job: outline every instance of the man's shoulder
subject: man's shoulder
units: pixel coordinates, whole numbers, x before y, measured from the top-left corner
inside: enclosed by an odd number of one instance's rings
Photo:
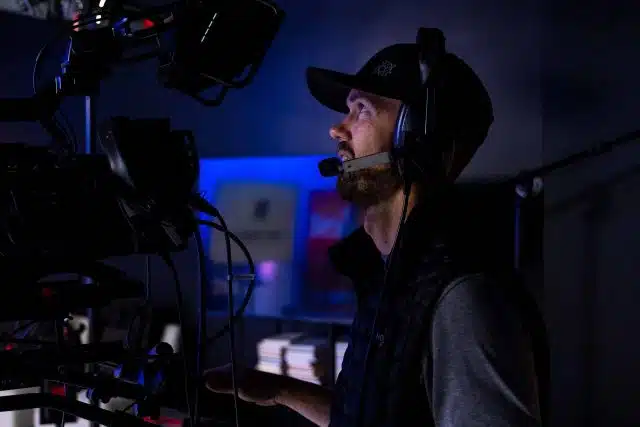
[[[449,305],[453,302],[458,301],[463,301],[468,304],[481,305],[488,302],[487,297],[496,292],[496,288],[498,284],[495,279],[490,279],[487,274],[481,273],[473,273],[471,274],[463,274],[455,276],[453,279],[444,284],[443,288],[435,305],[438,308]]]
[[[545,357],[544,350],[533,337],[533,331],[515,293],[510,292],[518,287],[518,283],[501,282],[489,275],[470,275],[461,277],[449,284],[439,299],[434,314],[430,338],[425,344],[423,358],[423,374],[432,398],[434,417],[444,421],[453,417],[463,421],[473,419],[483,425],[494,425],[497,418],[503,425],[534,425],[539,411],[539,396],[546,396],[548,370],[540,356]],[[457,408],[466,408],[461,414]]]
[[[479,329],[502,329],[506,323],[522,328],[525,322],[522,302],[528,293],[515,279],[511,282],[506,278],[499,278],[486,274],[478,273],[458,276],[445,286],[434,305],[434,319],[435,327],[454,327],[459,330],[467,326],[474,330]]]

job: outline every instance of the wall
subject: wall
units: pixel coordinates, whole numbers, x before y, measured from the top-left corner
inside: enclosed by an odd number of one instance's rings
[[[255,82],[248,88],[232,94],[219,109],[207,110],[181,95],[157,87],[153,62],[115,70],[113,76],[103,83],[98,112],[99,120],[116,114],[137,117],[171,116],[174,127],[194,130],[202,157],[315,155],[333,153],[336,145],[328,139],[328,126],[340,117],[324,109],[308,95],[304,79],[305,67],[314,65],[355,72],[364,61],[384,45],[402,41],[413,41],[417,26],[439,26],[446,32],[450,48],[470,63],[484,80],[494,100],[496,120],[488,140],[480,150],[466,175],[503,174],[538,165],[541,161],[541,136],[539,71],[539,14],[537,2],[530,0],[514,3],[507,0],[493,0],[491,8],[476,9],[469,0],[423,2],[414,0],[390,3],[381,1],[325,1],[321,3],[284,0],[280,3],[287,13],[287,18]],[[31,73],[36,54],[45,42],[51,40],[57,29],[56,23],[0,14],[0,49],[5,67],[0,67],[0,96],[25,96],[31,93]],[[45,142],[45,134],[35,124],[1,124],[0,141]],[[154,261],[154,294],[161,303],[173,303],[173,289],[166,284],[169,271]],[[64,109],[76,125],[76,131],[82,136],[82,99],[70,99],[64,102]],[[183,283],[193,283],[197,268],[191,251],[179,256],[178,263],[184,273]],[[56,45],[42,70],[45,76],[55,75],[65,45]],[[140,259],[135,257],[117,262],[139,276],[145,272]],[[193,295],[186,295],[187,301],[193,301]]]
[[[635,329],[640,322],[637,303],[640,298],[638,255],[640,251],[640,206],[637,202],[640,196],[639,146],[635,144],[553,175],[546,180],[547,211],[545,241],[545,295],[553,349],[555,425],[636,427],[640,422],[640,409],[637,403],[637,382],[640,377],[640,346],[635,339]],[[546,162],[586,148],[596,141],[610,139],[640,127],[637,102],[640,96],[638,47],[640,43],[640,8],[638,2],[618,1],[615,5],[598,2],[581,2],[579,7],[563,2],[556,2],[545,11],[543,46],[543,155]]]
[[[328,139],[328,126],[339,117],[324,109],[308,95],[304,78],[305,67],[313,64],[354,73],[373,53],[385,45],[401,41],[413,41],[418,26],[440,26],[447,35],[450,48],[472,64],[485,81],[494,99],[497,119],[490,138],[469,172],[482,174],[513,172],[523,167],[538,164],[541,157],[538,34],[538,12],[534,0],[519,2],[517,7],[507,0],[495,0],[492,8],[469,11],[469,0],[420,2],[415,0],[391,3],[382,1],[324,1],[320,3],[283,0],[278,3],[287,11],[287,18],[254,83],[240,92],[232,93],[219,109],[205,109],[189,99],[156,86],[154,62],[119,69],[104,85],[98,111],[101,119],[115,114],[137,116],[171,116],[176,127],[193,129],[198,139],[202,156],[259,156],[323,154],[335,152],[334,144]],[[27,18],[0,16],[0,49],[5,64],[11,63],[13,67],[0,69],[0,93],[4,96],[17,96],[30,94],[33,61],[39,49],[54,33],[55,25]],[[0,133],[1,140],[38,138],[37,128],[30,125],[28,135],[24,130]],[[82,108],[80,100],[69,100],[67,109],[75,121],[79,121]],[[55,71],[55,60],[47,61],[46,70],[51,77]]]
[[[335,150],[327,135],[327,127],[337,116],[324,110],[305,92],[304,69],[308,64],[353,71],[381,46],[399,40],[412,40],[416,26],[439,26],[445,30],[451,49],[467,60],[485,80],[495,102],[496,124],[467,173],[473,175],[509,173],[569,154],[601,138],[608,138],[638,126],[634,101],[640,98],[635,77],[639,75],[637,9],[629,0],[605,6],[595,2],[541,4],[532,0],[520,2],[493,0],[480,7],[470,0],[397,1],[391,4],[377,0],[308,2],[280,1],[288,17],[253,86],[232,95],[219,110],[205,110],[179,95],[155,87],[153,64],[145,64],[118,71],[104,87],[100,105],[100,117],[118,114],[137,116],[172,116],[175,127],[194,129],[204,156],[254,156],[328,154]],[[546,179],[547,215],[545,258],[545,302],[553,348],[554,390],[554,426],[637,426],[640,415],[635,399],[640,346],[628,340],[640,320],[636,311],[638,269],[634,257],[639,250],[636,165],[637,147],[629,147]],[[0,15],[0,48],[5,66],[0,68],[0,95],[19,96],[30,91],[30,67],[39,47],[54,31],[54,24]],[[0,140],[37,140],[41,134],[36,126],[1,126]],[[186,283],[193,281],[193,254],[184,254],[180,264],[187,273]],[[80,120],[81,102],[69,101],[66,106],[75,122]],[[157,268],[157,278],[166,277],[168,272]],[[134,269],[138,261],[129,261]]]
[[[265,315],[281,315],[282,309],[289,305],[294,306],[300,302],[299,283],[306,250],[309,221],[309,192],[315,190],[335,189],[335,179],[322,178],[317,172],[317,165],[323,156],[307,156],[303,157],[254,158],[232,159],[207,159],[202,161],[199,188],[213,204],[218,203],[218,192],[222,183],[249,184],[272,184],[293,190],[295,192],[294,225],[293,257],[288,261],[270,257],[278,262],[278,278],[272,282],[265,283],[256,289],[247,312]],[[209,229],[203,231],[204,248],[210,249],[211,240],[222,235]],[[227,220],[229,227],[233,229],[234,212],[227,211],[228,207],[217,205],[220,212]],[[234,262],[245,264],[240,254]],[[277,215],[276,207],[269,215]],[[256,263],[257,270],[260,271],[260,263]]]

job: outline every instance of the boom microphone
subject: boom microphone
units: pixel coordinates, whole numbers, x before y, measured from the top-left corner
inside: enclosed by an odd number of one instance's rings
[[[390,152],[383,152],[342,162],[339,158],[335,157],[327,158],[319,162],[318,167],[320,173],[322,177],[333,177],[343,174],[355,172],[360,170],[391,163],[394,161],[394,155]]]
[[[322,177],[332,177],[336,176],[340,174],[342,169],[342,163],[340,159],[336,157],[332,157],[324,159],[318,163],[318,168],[319,172]]]

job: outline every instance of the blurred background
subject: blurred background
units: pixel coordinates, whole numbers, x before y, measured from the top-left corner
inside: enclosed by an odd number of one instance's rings
[[[309,2],[278,0],[287,15],[255,81],[246,89],[232,92],[218,109],[206,109],[185,96],[157,85],[154,61],[124,67],[102,84],[97,113],[99,121],[115,115],[139,118],[170,117],[173,128],[193,130],[201,158],[200,189],[227,219],[229,227],[246,242],[256,262],[259,281],[239,331],[238,349],[243,362],[286,373],[268,362],[280,348],[290,345],[289,373],[313,381],[330,382],[341,356],[331,354],[327,367],[310,374],[306,356],[292,356],[314,347],[318,336],[340,340],[353,314],[353,295],[348,284],[333,273],[327,263],[325,249],[357,226],[358,216],[333,193],[334,181],[318,177],[317,161],[336,152],[327,129],[341,117],[319,105],[307,92],[303,73],[309,64],[354,73],[370,56],[385,45],[413,40],[417,27],[440,27],[447,37],[448,48],[468,62],[483,79],[493,99],[496,119],[488,139],[462,177],[467,180],[509,175],[561,158],[640,127],[638,103],[640,96],[640,3],[631,0],[574,2],[439,0],[364,0]],[[640,426],[639,384],[640,380],[640,347],[635,336],[640,323],[640,266],[640,145],[631,145],[545,177],[543,266],[537,287],[551,335],[552,363],[552,426]],[[37,52],[61,27],[48,2],[38,3],[34,0],[0,0],[0,97],[30,96],[32,69]],[[210,332],[225,323],[226,290],[223,242],[203,229],[208,261]],[[162,324],[176,323],[171,311],[175,300],[172,277],[162,262],[151,261],[151,297],[154,309],[167,311]],[[195,308],[198,267],[194,248],[175,256],[187,305]],[[1,124],[0,141],[45,144],[48,137],[36,124]],[[80,99],[67,99],[62,107],[81,136],[83,127],[83,105]],[[209,348],[209,367],[229,360],[227,340],[218,340]],[[112,260],[131,274],[144,275],[144,260],[136,256]],[[115,306],[105,314],[115,329],[132,314],[128,308]],[[43,74],[54,76],[65,44],[61,44],[45,60]],[[239,301],[246,290],[246,282],[237,282],[235,300]],[[233,252],[237,271],[247,268],[240,253]],[[305,424],[294,415],[279,413],[287,422]],[[264,418],[280,410],[256,409]],[[264,340],[286,332],[296,333],[268,341]]]

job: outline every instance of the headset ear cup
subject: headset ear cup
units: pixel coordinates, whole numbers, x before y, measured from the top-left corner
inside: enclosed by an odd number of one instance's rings
[[[401,104],[396,121],[393,134],[393,149],[394,159],[393,166],[399,175],[406,179],[405,176],[405,152],[404,154],[405,146],[406,134],[405,130],[407,125],[408,107],[406,104]]]
[[[410,104],[404,103],[400,108],[394,131],[394,148],[396,155],[396,167],[403,178],[407,181],[411,182],[422,181],[426,178],[425,174],[426,164],[425,159],[427,142],[424,133],[424,114],[417,114],[422,108],[412,108]],[[415,102],[425,102],[424,98]]]
[[[393,148],[399,152],[403,151],[405,140],[405,133],[408,123],[407,124],[408,118],[409,108],[407,104],[401,104],[398,115],[396,121],[393,136]]]

